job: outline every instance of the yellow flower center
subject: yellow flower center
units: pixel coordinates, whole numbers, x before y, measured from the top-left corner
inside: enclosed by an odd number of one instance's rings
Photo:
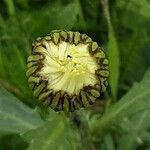
[[[58,45],[56,45],[52,42],[46,42],[45,40],[44,44],[46,48],[44,49],[43,49],[45,57],[43,64],[44,64],[43,68],[41,69],[40,74],[43,78],[48,79],[48,88],[53,90],[58,91],[62,90],[70,94],[79,94],[80,90],[85,86],[91,85],[92,87],[96,82],[97,80],[95,75],[95,71],[98,67],[94,59],[90,55],[88,49],[88,44],[78,44],[77,46],[68,42],[61,41]]]

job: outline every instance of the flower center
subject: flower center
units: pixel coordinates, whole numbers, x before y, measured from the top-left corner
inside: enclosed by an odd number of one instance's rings
[[[90,55],[88,49],[88,44],[78,44],[77,46],[73,44],[66,42],[63,41],[56,45],[52,42],[45,42],[44,44],[46,48],[47,49],[43,49],[45,57],[44,61],[44,65],[40,72],[40,75],[45,78],[48,79],[48,88],[51,89],[55,89],[53,90],[58,91],[62,90],[67,92],[70,94],[79,94],[80,90],[85,86],[91,85],[91,86],[95,84],[97,80],[96,81],[95,71],[98,67],[95,61]]]

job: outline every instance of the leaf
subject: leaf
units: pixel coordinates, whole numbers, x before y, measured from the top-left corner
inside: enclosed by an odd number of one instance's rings
[[[79,26],[80,30],[83,28],[83,30],[93,30],[91,31],[96,30],[96,31],[100,28],[94,28],[92,27],[97,26],[99,27],[99,24],[97,23],[99,19],[98,20],[99,8],[100,1],[98,0],[76,0],[78,6],[79,14],[79,19],[77,23],[77,26]],[[81,24],[81,26],[78,25]]]
[[[109,66],[110,75],[109,78],[109,83],[111,88],[111,92],[112,94],[113,100],[116,100],[117,95],[118,87],[119,73],[120,75],[119,70],[120,60],[118,44],[113,30],[109,30],[109,40],[107,46],[108,50]]]
[[[121,81],[127,84],[128,82],[131,86],[132,82],[141,80],[142,76],[143,76],[145,71],[147,70],[146,59],[144,55],[144,52],[147,56],[148,54],[148,52],[146,48],[142,47],[142,46],[145,42],[144,43],[140,40],[139,36],[143,34],[142,33],[138,33],[137,35],[136,32],[133,36],[127,37],[125,38],[128,38],[121,41],[119,41],[120,45],[121,52],[121,58],[119,58],[123,61],[121,61],[122,71],[120,77],[121,77]],[[137,72],[137,68],[142,68],[138,71],[138,75]],[[125,45],[127,46],[124,46]]]
[[[25,14],[25,17],[29,20],[24,26],[26,31],[32,35],[37,36],[47,34],[51,32],[51,30],[57,30],[62,29],[71,30],[74,26],[77,20],[78,10],[77,4],[73,1],[67,4],[68,5],[63,5],[61,1],[55,1],[57,2],[48,3],[47,6],[44,7],[37,11],[35,10],[31,15],[27,14]],[[37,20],[41,20],[38,23],[37,25]]]
[[[28,146],[28,144],[19,136],[21,135],[14,134],[10,134],[2,137],[0,137],[0,150],[17,150],[21,149],[22,150],[26,150]]]
[[[32,103],[33,105],[33,103],[30,99],[32,98],[31,91],[28,85],[27,79],[25,74],[26,72],[26,62],[27,56],[30,50],[29,47],[29,42],[27,42],[27,37],[26,37],[24,32],[19,28],[21,28],[19,22],[16,18],[11,18],[5,22],[5,26],[0,27],[0,34],[2,35],[0,38],[0,84],[4,87],[8,89],[10,91],[14,93],[23,100],[31,104]],[[20,92],[14,92],[15,90],[10,90],[13,89],[12,86],[15,89]],[[12,23],[13,25],[13,26],[11,25]]]
[[[143,80],[139,83],[135,84],[129,92],[124,96],[120,99],[121,100],[109,108],[109,110],[103,115],[101,119],[98,120],[95,124],[94,131],[97,132],[101,133],[112,127],[114,125],[115,125],[125,117],[129,116],[132,114],[145,109],[149,109],[150,107],[149,99],[150,95],[150,70],[148,70]]]
[[[30,108],[25,105],[21,102],[14,96],[1,87],[0,88],[0,131],[4,131],[10,133],[19,133],[21,134],[26,132],[32,129],[34,129],[38,127],[43,124],[43,122],[38,114],[35,112]]]
[[[127,130],[122,136],[119,142],[118,149],[119,150],[134,150],[137,146],[137,139],[140,139],[143,132],[149,127],[150,127],[150,110],[144,110],[146,111],[142,111],[131,116],[133,117],[130,118],[125,120],[122,124],[122,128]],[[142,142],[142,139],[141,140]]]
[[[107,150],[115,150],[115,144],[114,144],[112,136],[110,134],[106,134],[104,138],[104,142]]]
[[[42,126],[41,127],[24,134],[23,137],[29,142],[29,146],[28,150],[51,150],[49,149],[56,150],[71,150],[75,149],[75,141],[74,139],[75,135],[73,131],[71,129],[67,121],[66,122],[66,118],[63,118],[60,114],[54,113],[51,112],[50,115],[50,120],[49,120]]]
[[[132,14],[133,12],[138,14],[139,15],[140,15],[145,18],[148,19],[150,19],[150,14],[148,12],[150,9],[150,4],[149,0],[141,0],[143,1],[139,0],[132,0],[128,1],[117,1],[117,5],[118,7],[122,7],[126,6],[126,9],[131,11]]]
[[[123,1],[120,0],[116,1],[114,6],[112,10],[114,15],[113,14],[114,27],[116,27],[116,34],[118,41],[120,53],[120,64],[121,68],[120,79],[121,85],[128,87],[131,86],[132,82],[136,81],[140,81],[144,73],[147,69],[147,66],[149,66],[149,58],[146,57],[149,56],[149,50],[148,52],[150,39],[149,36],[149,31],[150,21],[146,19],[147,18],[142,15],[141,14],[141,10],[146,12],[148,16],[150,14],[148,13],[147,12],[147,8],[150,7],[150,3],[146,0],[141,1],[139,0],[135,1],[137,0]],[[138,71],[138,75],[137,72],[137,68],[141,68]],[[128,88],[124,88],[125,91]]]

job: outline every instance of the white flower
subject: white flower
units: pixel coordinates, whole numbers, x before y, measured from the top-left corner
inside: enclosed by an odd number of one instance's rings
[[[107,84],[108,70],[107,72],[108,65],[108,61],[105,57],[105,55],[96,42],[93,42],[87,35],[76,32],[70,32],[61,31],[59,32],[54,32],[50,35],[43,38],[39,38],[33,43],[33,47],[32,54],[28,59],[28,68],[27,75],[29,78],[29,82],[34,92],[34,95],[39,97],[39,100],[43,101],[44,104],[49,105],[52,109],[57,110],[73,111],[82,107],[86,107],[90,104],[94,103],[96,99],[100,96],[100,92],[105,91]]]

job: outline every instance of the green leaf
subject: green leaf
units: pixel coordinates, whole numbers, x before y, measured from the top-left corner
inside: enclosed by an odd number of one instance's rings
[[[28,150],[52,150],[74,150],[75,148],[75,134],[71,129],[66,118],[61,116],[61,114],[53,113],[51,111],[50,116],[50,120],[49,120],[42,126],[41,127],[24,134],[23,137],[29,142],[29,146]]]
[[[144,110],[146,111],[142,111],[133,115],[132,117],[128,119],[126,117],[125,121],[123,121],[122,125],[122,129],[125,130],[126,128],[125,134],[123,134],[119,142],[119,143],[118,147],[119,146],[118,150],[134,150],[136,148],[137,144],[136,144],[138,139],[140,139],[143,132],[149,127],[150,127],[150,110]],[[141,140],[142,142],[142,139]]]
[[[141,1],[139,0],[135,0],[125,1],[119,0],[117,1],[116,1],[114,6],[112,10],[113,10],[113,16],[114,25],[119,46],[120,54],[120,67],[121,65],[120,82],[121,88],[126,91],[131,86],[132,82],[141,80],[142,77],[147,69],[147,66],[149,66],[149,58],[146,57],[149,56],[149,45],[148,47],[150,40],[149,35],[149,31],[150,21],[140,13],[145,10],[145,14],[146,12],[148,16],[147,10],[150,6],[150,3],[146,0]],[[137,72],[137,68],[141,68],[138,70],[138,74]],[[121,95],[120,90],[119,93]]]
[[[118,85],[119,73],[120,75],[119,70],[120,60],[118,44],[113,30],[109,30],[109,40],[107,46],[108,50],[109,66],[110,75],[109,78],[109,83],[111,88],[111,92],[112,94],[113,100],[116,100],[117,95]]]
[[[77,23],[76,28],[78,25],[81,31],[81,29],[86,30],[93,30],[91,31],[96,30],[96,31],[100,28],[94,28],[92,27],[97,26],[99,27],[99,24],[97,23],[98,21],[99,7],[100,1],[98,0],[76,0],[77,6],[78,6],[79,14],[79,19]]]
[[[1,87],[0,88],[0,131],[4,131],[8,133],[19,133],[21,134],[26,132],[32,129],[34,129],[38,127],[43,124],[43,122],[38,114],[35,112],[30,108],[25,105],[21,102],[14,96]]]
[[[95,124],[94,131],[97,132],[101,133],[112,127],[112,126],[117,124],[118,122],[122,120],[122,118],[126,117],[132,114],[145,109],[149,109],[150,107],[149,99],[150,95],[150,71],[149,69],[144,78],[140,83],[136,83],[128,93],[120,99],[121,100],[109,108],[109,110],[103,115],[101,119],[98,120]]]
[[[57,2],[48,3],[47,6],[44,7],[37,11],[35,10],[31,15],[27,14],[25,14],[25,18],[26,16],[28,20],[29,18],[29,23],[28,21],[25,27],[26,28],[25,30],[32,35],[36,36],[40,35],[41,36],[45,34],[47,34],[51,32],[51,30],[57,30],[62,29],[71,30],[74,26],[77,20],[78,10],[77,4],[73,1],[67,4],[68,5],[63,5],[61,1],[55,1]],[[37,25],[37,20],[41,20],[38,23]],[[38,33],[37,34],[37,35],[34,34]],[[31,27],[32,24],[32,29]]]
[[[28,146],[27,142],[24,141],[20,136],[21,135],[15,134],[11,134],[1,137],[0,138],[0,150],[26,150]]]
[[[115,150],[115,144],[114,144],[112,136],[110,134],[106,134],[104,138],[104,142],[107,150]]]
[[[27,56],[30,50],[29,46],[29,42],[27,42],[28,40],[25,34],[20,28],[21,28],[19,22],[16,18],[11,18],[5,22],[5,26],[0,27],[0,34],[2,35],[0,38],[0,84],[4,87],[10,91],[14,93],[23,100],[29,103],[33,103],[34,102],[30,101],[31,97],[32,97],[30,89],[28,85],[27,79],[25,74],[26,72],[26,62]],[[20,92],[15,92],[16,90],[15,89]],[[13,25],[13,26],[10,25],[14,24]]]
[[[126,9],[131,11],[131,13],[137,13],[137,14],[142,16],[143,17],[147,19],[150,19],[150,13],[147,12],[150,10],[150,1],[148,0],[141,0],[143,1],[139,0],[131,0],[129,1],[117,1],[117,6],[120,7],[126,7]]]

